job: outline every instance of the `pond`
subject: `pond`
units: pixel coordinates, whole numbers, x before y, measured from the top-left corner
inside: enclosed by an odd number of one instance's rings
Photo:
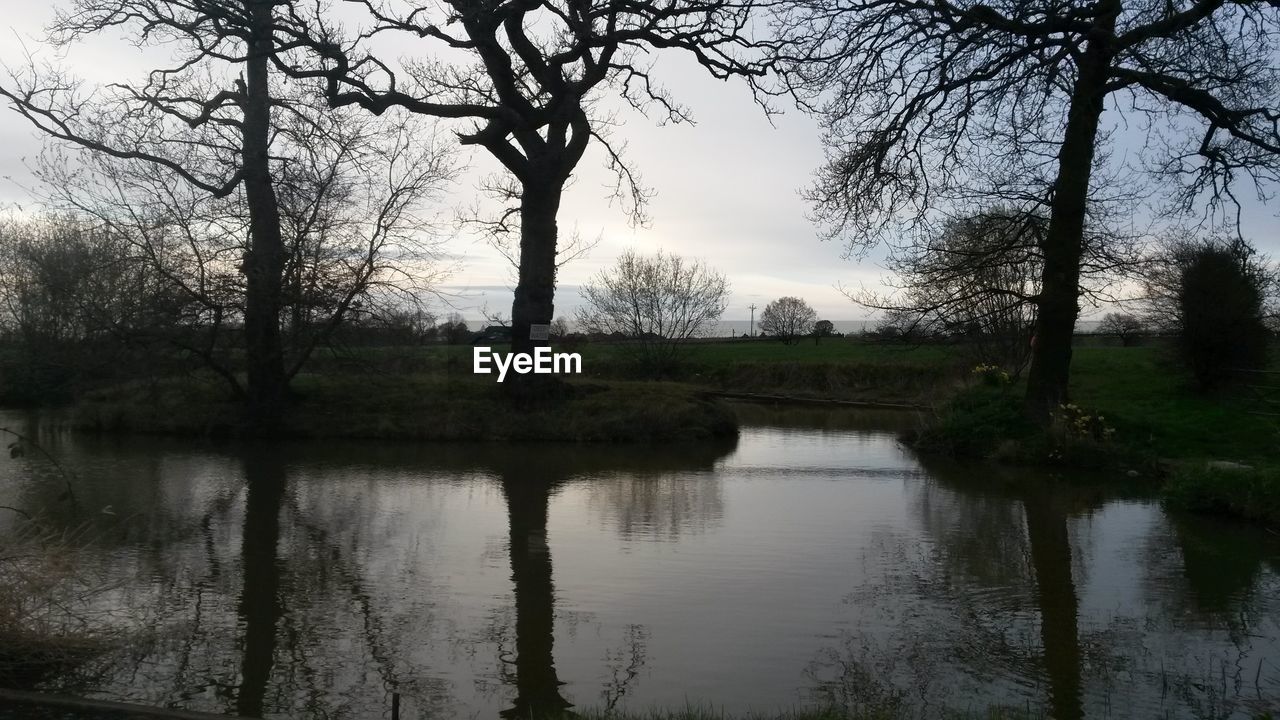
[[[86,564],[105,585],[93,596],[94,623],[116,626],[128,642],[49,686],[101,698],[254,716],[356,718],[389,717],[392,693],[399,694],[403,718],[523,718],[551,709],[630,710],[699,706],[743,714],[830,705],[916,716],[1003,706],[1058,717],[1243,717],[1280,708],[1280,536],[1266,529],[1167,513],[1145,488],[1121,477],[1062,476],[917,457],[896,438],[912,415],[741,406],[744,428],[736,442],[654,447],[468,444],[295,443],[266,446],[64,434],[12,412],[0,416],[2,426],[28,429],[72,473],[76,505],[58,498],[65,486],[38,452],[1,462],[0,504],[33,509],[77,532]],[[0,513],[0,530],[16,522],[12,513]]]

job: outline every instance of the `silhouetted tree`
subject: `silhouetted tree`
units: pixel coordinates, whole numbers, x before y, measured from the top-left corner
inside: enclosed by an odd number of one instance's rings
[[[623,160],[620,147],[609,142],[601,130],[609,123],[595,108],[607,87],[640,111],[655,107],[663,121],[684,122],[690,115],[660,88],[643,58],[652,50],[684,50],[715,77],[763,73],[765,67],[744,57],[757,43],[751,39],[749,17],[754,2],[726,3],[715,0],[609,2],[568,0],[458,0],[432,5],[405,3],[393,7],[371,0],[361,0],[373,23],[362,31],[361,40],[389,33],[408,33],[457,60],[414,63],[399,71],[368,53],[364,43],[346,44],[322,13],[296,26],[292,40],[308,44],[319,58],[319,67],[293,67],[294,76],[324,78],[330,100],[334,105],[359,105],[377,113],[398,105],[414,112],[471,123],[459,131],[460,143],[483,147],[501,163],[507,174],[487,186],[512,204],[493,225],[502,232],[519,227],[519,268],[512,310],[513,350],[528,351],[537,343],[530,339],[530,325],[552,322],[557,240],[557,216],[563,189],[592,139],[600,143],[619,181],[614,193],[624,200],[633,218],[642,220],[646,193]]]
[[[331,110],[316,96],[280,93],[289,109],[272,119],[272,167],[277,213],[285,256],[278,299],[280,345],[286,382],[301,371],[317,348],[327,343],[340,325],[352,320],[368,322],[418,309],[443,271],[437,256],[438,242],[424,210],[452,175],[451,156],[431,144],[431,132],[407,115],[382,121],[355,110]],[[242,267],[252,236],[247,194],[238,191],[221,198],[173,181],[172,172],[151,162],[90,152],[69,158],[57,153],[46,155],[36,167],[51,205],[90,219],[119,238],[131,261],[154,278],[140,302],[149,310],[144,321],[114,327],[127,342],[165,343],[197,359],[222,378],[237,397],[247,395],[240,376],[242,329],[247,323],[248,290]]]
[[[50,215],[25,218],[10,217],[0,220],[0,333],[6,352],[0,354],[0,394],[9,402],[46,402],[71,393],[93,378],[112,375],[120,364],[135,368],[144,350],[119,342],[119,334],[146,322],[150,309],[146,301],[156,285],[156,278],[134,262],[127,242],[117,233],[74,217]]]
[[[1248,240],[1221,233],[1198,235],[1189,231],[1179,230],[1167,234],[1148,256],[1141,270],[1143,293],[1141,299],[1141,319],[1145,323],[1164,332],[1178,334],[1183,326],[1179,299],[1183,269],[1197,253],[1208,247],[1227,248],[1261,289],[1263,301],[1263,313],[1274,320],[1280,310],[1280,269],[1270,258],[1260,255]]]
[[[1180,320],[1179,345],[1183,359],[1202,389],[1207,389],[1223,380],[1233,369],[1262,367],[1265,363],[1268,339],[1263,310],[1264,281],[1261,267],[1255,262],[1253,249],[1241,241],[1226,243],[1207,242],[1193,248],[1185,248],[1178,261],[1179,281],[1177,296],[1178,316]]]
[[[828,320],[819,320],[815,323],[813,332],[816,344],[822,337],[831,337],[834,333],[834,324]]]
[[[1037,325],[1024,405],[1027,416],[1042,425],[1067,397],[1072,334],[1079,311],[1081,265],[1089,226],[1097,224],[1102,195],[1090,190],[1108,184],[1119,194],[1140,194],[1138,177],[1106,177],[1094,170],[1106,160],[1103,112],[1108,106],[1130,108],[1146,120],[1147,143],[1130,146],[1127,154],[1149,162],[1130,165],[1154,170],[1153,177],[1182,182],[1177,200],[1187,208],[1208,196],[1213,203],[1230,198],[1232,180],[1243,175],[1264,183],[1280,178],[1280,70],[1272,60],[1280,47],[1280,12],[1268,0],[1136,0],[1015,0],[919,3],[914,0],[810,0],[784,3],[773,18],[782,36],[784,88],[822,115],[829,155],[809,194],[827,234],[845,237],[854,248],[867,248],[894,234],[899,219],[908,217],[918,225],[986,196],[1015,202],[1020,213],[1044,213],[1049,220],[1037,244],[1043,265],[1036,297]]]
[[[279,50],[275,4],[256,0],[216,0],[196,3],[141,0],[77,0],[69,11],[61,13],[49,31],[53,44],[63,46],[104,31],[129,33],[140,44],[165,46],[173,51],[172,63],[152,70],[140,84],[113,83],[85,97],[78,83],[59,72],[14,72],[0,90],[14,108],[47,135],[112,157],[149,162],[171,173],[171,183],[185,183],[219,199],[241,190],[248,210],[248,247],[240,263],[245,280],[244,325],[248,398],[251,417],[267,426],[273,423],[285,396],[287,384],[280,333],[281,299],[287,260],[271,158],[272,116],[278,105],[269,74],[272,54]]]
[[[1139,318],[1131,314],[1121,313],[1107,313],[1098,326],[1098,332],[1107,335],[1112,335],[1120,339],[1123,346],[1128,347],[1134,344],[1139,336],[1146,332],[1146,326]]]
[[[890,311],[902,337],[947,336],[960,340],[974,362],[1002,366],[1017,375],[1029,359],[1042,264],[1037,246],[1046,226],[1043,218],[999,207],[945,222],[940,231],[923,235],[919,241],[898,249],[889,259],[888,266],[896,275],[886,282],[893,290],[888,294],[867,291],[845,292],[852,300],[868,308]]]
[[[613,267],[600,272],[579,290],[585,304],[578,310],[578,324],[590,333],[618,333],[634,341],[624,346],[647,372],[657,375],[667,372],[676,364],[685,341],[711,331],[726,309],[730,287],[724,276],[699,261],[689,261],[679,256],[660,252],[653,256],[641,256],[630,250],[623,253]]]
[[[446,320],[439,327],[440,336],[450,345],[455,345],[464,343],[471,338],[471,332],[466,322],[460,314],[455,312],[450,314]]]
[[[811,334],[814,329],[816,313],[803,299],[787,296],[771,301],[763,310],[759,326],[763,332],[780,339],[786,344],[793,344],[801,337]]]

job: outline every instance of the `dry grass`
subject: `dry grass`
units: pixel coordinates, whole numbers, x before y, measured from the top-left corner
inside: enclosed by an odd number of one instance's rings
[[[0,685],[22,688],[33,686],[49,676],[67,671],[97,655],[109,645],[111,632],[99,621],[103,615],[98,602],[111,587],[105,579],[90,571],[83,557],[85,544],[84,531],[58,530],[33,519],[22,521],[10,531],[0,536]]]

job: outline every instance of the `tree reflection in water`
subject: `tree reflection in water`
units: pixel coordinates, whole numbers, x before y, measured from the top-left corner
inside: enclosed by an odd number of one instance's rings
[[[296,717],[385,717],[393,691],[402,694],[404,717],[538,716],[570,708],[680,703],[679,688],[702,683],[694,700],[732,703],[736,693],[754,692],[757,705],[794,703],[794,675],[821,643],[831,643],[811,669],[829,698],[938,716],[942,707],[977,708],[1004,702],[1059,718],[1102,715],[1111,707],[1137,715],[1213,716],[1266,710],[1280,696],[1277,540],[1163,513],[1150,501],[1118,502],[1110,478],[1104,492],[1073,484],[925,461],[923,471],[884,433],[862,433],[859,423],[828,417],[817,433],[807,410],[747,430],[743,453],[721,465],[733,445],[648,448],[324,443],[217,449],[180,442],[69,437],[59,454],[84,472],[78,495],[86,506],[113,508],[89,550],[121,588],[117,601],[137,639],[84,677],[104,679],[72,691],[183,708]],[[13,489],[22,505],[55,504],[48,482]],[[859,578],[848,607],[838,606],[851,575]],[[771,640],[747,649],[755,632]]]
[[[1262,655],[1246,660],[1249,634],[1231,629],[1248,617],[1267,552],[1256,544],[1245,552],[1233,538],[1258,535],[1236,525],[1216,537],[1196,533],[1205,523],[1180,524],[1176,516],[1154,515],[1161,520],[1138,536],[1148,549],[1135,545],[1137,570],[1160,576],[1148,588],[1175,575],[1194,587],[1150,592],[1147,598],[1114,598],[1109,607],[1081,610],[1090,572],[1123,573],[1127,560],[1094,554],[1072,538],[1072,527],[1134,490],[1138,499],[1148,497],[1142,488],[1126,488],[1112,477],[1065,479],[1031,471],[988,466],[969,467],[922,457],[929,478],[915,489],[923,537],[886,536],[879,551],[898,558],[898,565],[872,586],[856,590],[848,599],[879,619],[845,635],[840,645],[824,650],[807,670],[820,698],[853,708],[929,714],[930,706],[980,707],[1021,697],[1041,707],[1038,711],[1061,720],[1077,720],[1114,707],[1157,714],[1225,716],[1259,711],[1258,699],[1275,696],[1275,689],[1221,681],[1220,675],[1244,681],[1240,668],[1259,669]],[[1209,657],[1229,657],[1234,646],[1234,668],[1204,667]],[[903,605],[874,613],[886,597],[901,599]],[[1159,607],[1163,597],[1197,606]],[[1210,558],[1222,552],[1232,556],[1217,567]],[[1163,558],[1151,554],[1151,548],[1170,548]]]
[[[587,447],[569,449],[532,446],[504,450],[490,456],[489,463],[498,478],[507,505],[509,528],[509,552],[515,609],[514,701],[500,713],[505,718],[532,718],[563,715],[573,704],[563,697],[554,662],[555,597],[551,551],[547,526],[551,495],[568,482],[581,482],[605,488],[602,492],[619,517],[639,520],[638,525],[658,525],[677,535],[686,526],[698,527],[720,513],[719,490],[709,493],[713,500],[691,502],[680,483],[670,482],[673,472],[707,469],[736,446],[734,441],[666,447],[662,453],[645,452],[643,448]],[[606,706],[611,709],[626,693],[645,662],[644,628],[629,625],[625,650],[615,654],[627,658],[615,670],[603,693]],[[625,522],[617,529],[628,538],[636,523]],[[707,493],[697,492],[694,497],[703,498]]]
[[[1033,480],[1020,495],[1026,521],[1026,529],[1036,586],[1036,602],[1040,616],[1040,633],[1043,656],[1042,664],[1049,680],[1049,703],[1053,717],[1063,720],[1074,720],[1083,716],[1081,692],[1081,658],[1078,628],[1079,612],[1079,597],[1072,573],[1072,554],[1068,529],[1068,501],[1043,484]]]
[[[549,499],[557,478],[534,466],[521,472],[507,471],[501,475],[502,490],[508,507],[511,569],[514,588],[516,649],[515,668],[515,701],[501,715],[508,718],[531,718],[559,714],[571,704],[560,695],[561,683],[557,677],[553,659],[554,633],[554,591],[551,556],[547,533]]]
[[[613,528],[624,537],[641,526],[661,527],[665,534],[706,527],[720,515],[719,479],[709,480],[716,462],[734,449],[734,442],[664,447],[662,453],[635,447],[394,446],[289,444],[233,447],[225,452],[194,452],[179,444],[167,455],[144,443],[100,447],[87,439],[92,460],[107,456],[110,463],[84,492],[96,505],[113,507],[114,515],[100,517],[95,552],[126,585],[123,596],[140,626],[128,647],[101,660],[101,686],[76,689],[155,704],[249,716],[367,717],[388,711],[392,691],[402,694],[406,715],[447,716],[466,707],[468,690],[487,703],[482,679],[492,675],[475,643],[495,642],[514,632],[514,655],[498,663],[508,700],[498,709],[505,718],[559,714],[571,707],[554,663],[556,600],[548,525],[551,497],[567,484],[578,484],[613,516],[637,521]],[[442,532],[450,519],[436,501],[482,496],[487,478],[493,478],[505,509],[503,542],[512,620],[489,632],[455,622],[458,596],[448,569],[469,567],[465,548],[454,547],[449,554],[419,547],[455,538]],[[648,631],[634,624],[625,628],[620,647],[606,652],[599,700],[614,706],[641,679]],[[686,476],[698,487],[692,490],[676,479]],[[452,666],[458,661],[472,665],[459,673]]]
[[[286,570],[277,562],[280,539],[280,515],[287,481],[285,467],[279,453],[268,447],[253,447],[244,452],[244,474],[247,490],[241,541],[242,588],[237,609],[244,630],[239,685],[236,692],[235,713],[247,717],[261,717],[275,656],[278,625],[284,611],[280,589],[282,573]]]
[[[906,634],[921,632],[922,637],[898,639],[912,649],[904,653],[883,647],[876,654],[907,663],[909,667],[866,669],[867,660],[841,658],[843,674],[878,680],[875,703],[889,701],[897,706],[947,704],[947,694],[962,694],[966,685],[957,673],[974,679],[968,690],[1006,686],[1015,697],[1019,686],[1043,677],[1047,684],[1047,711],[1058,720],[1077,720],[1083,716],[1081,683],[1082,645],[1078,630],[1079,601],[1068,528],[1068,518],[1101,505],[1100,494],[1056,484],[1025,474],[993,478],[993,469],[931,463],[923,460],[930,477],[920,485],[917,505],[926,536],[932,540],[914,557],[903,551],[902,577],[887,580],[905,584],[890,592],[919,597],[927,629],[918,618],[900,620],[895,629]],[[886,676],[914,675],[931,687],[914,698],[892,688]],[[868,599],[877,591],[869,589],[857,597]]]

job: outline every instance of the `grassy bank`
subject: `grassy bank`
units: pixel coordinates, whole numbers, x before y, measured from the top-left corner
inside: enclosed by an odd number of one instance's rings
[[[1280,525],[1280,418],[1270,415],[1239,385],[1209,394],[1193,391],[1190,380],[1166,351],[1156,347],[1105,348],[1077,348],[1073,362],[1072,389],[1073,406],[1062,410],[1047,433],[1033,428],[1019,416],[1022,386],[974,379],[940,409],[933,423],[917,439],[921,449],[958,455],[1024,463],[1087,467],[1111,467],[1162,479],[1169,502],[1191,510],[1217,512]]]
[[[1216,467],[1203,462],[1175,467],[1164,489],[1166,499],[1172,504],[1187,510],[1234,516],[1280,527],[1280,464],[1255,467],[1232,468]]]
[[[405,376],[364,375],[308,376],[295,379],[295,394],[281,431],[284,436],[303,438],[367,438],[421,440],[491,440],[650,441],[693,440],[737,434],[734,412],[723,403],[708,399],[688,387],[675,384],[577,381],[565,383],[555,397],[533,409],[516,409],[503,394],[502,386],[490,380],[411,375]],[[75,406],[69,419],[73,427],[84,430],[162,434],[233,436],[241,432],[240,406],[211,381],[174,379],[153,383],[126,385],[90,393]]]
[[[936,345],[915,347],[836,338],[788,346],[773,342],[709,342],[690,345],[684,363],[663,382],[643,380],[643,371],[630,363],[626,346],[596,343],[558,349],[582,353],[584,376],[568,381],[565,396],[539,410],[516,412],[505,402],[497,383],[470,375],[472,346],[362,349],[317,359],[317,374],[297,379],[297,399],[284,430],[292,436],[420,439],[639,440],[695,439],[733,432],[733,411],[698,394],[706,390],[939,406],[933,426],[919,439],[922,450],[1023,463],[1114,468],[1148,477],[1175,477],[1168,490],[1172,503],[1275,521],[1274,502],[1280,458],[1279,418],[1260,415],[1239,389],[1209,395],[1197,393],[1165,347],[1077,346],[1073,360],[1072,395],[1075,404],[1047,434],[1030,427],[1019,415],[1020,384],[987,383],[969,373],[970,364],[956,348]],[[239,409],[213,384],[165,381],[118,387],[84,396],[74,414],[78,428],[185,434],[235,434]],[[1225,460],[1258,468],[1254,475],[1202,471],[1208,462]]]

